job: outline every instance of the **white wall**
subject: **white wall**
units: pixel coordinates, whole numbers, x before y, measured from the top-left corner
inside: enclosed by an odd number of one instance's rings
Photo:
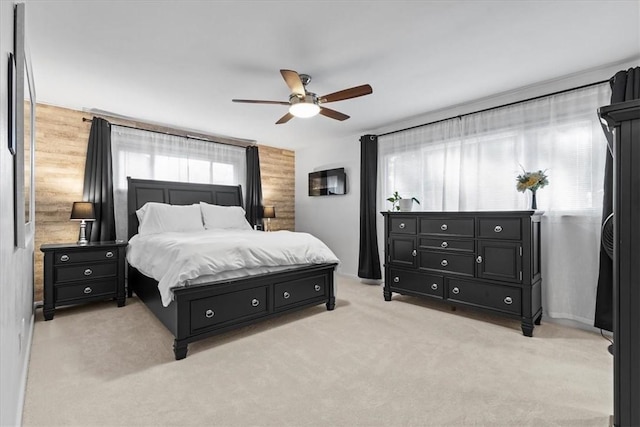
[[[359,241],[359,195],[360,149],[359,136],[366,134],[379,134],[405,128],[522,100],[608,79],[618,71],[640,65],[640,57],[634,60],[609,65],[551,81],[500,94],[473,102],[421,115],[396,124],[363,132],[350,138],[328,142],[323,145],[296,151],[296,230],[310,232],[325,242],[341,260],[340,273],[357,276]],[[307,196],[307,176],[310,171],[345,166],[349,179],[349,192],[347,196],[311,197]],[[378,235],[382,235],[383,218],[378,216]],[[379,250],[382,257],[383,246],[379,237]],[[386,210],[384,206],[378,207],[377,211]]]
[[[296,231],[308,232],[325,242],[341,261],[337,271],[344,274],[357,275],[359,242],[359,221],[360,151],[359,134],[342,140],[336,140],[302,150],[296,151],[295,178],[295,187]],[[347,177],[347,195],[308,197],[308,174],[314,171],[344,167]]]
[[[2,107],[0,117],[0,273],[1,277],[0,288],[0,426],[20,424],[26,380],[28,357],[33,321],[33,261],[34,249],[33,228],[28,229],[28,240],[26,249],[18,249],[14,248],[13,193],[13,159],[8,150],[8,120],[7,115],[8,91],[7,87],[8,69],[8,53],[13,51],[13,2],[0,1],[0,100]]]

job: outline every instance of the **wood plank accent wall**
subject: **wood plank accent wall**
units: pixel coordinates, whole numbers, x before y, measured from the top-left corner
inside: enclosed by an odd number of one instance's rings
[[[91,116],[81,111],[42,104],[38,104],[36,110],[35,193],[35,213],[36,217],[35,238],[35,267],[34,284],[36,301],[43,301],[43,255],[39,248],[44,243],[66,243],[78,241],[79,223],[69,221],[72,202],[82,200],[85,160],[91,123],[83,122],[82,118]],[[264,204],[275,206],[277,218],[271,220],[272,230],[295,230],[295,224],[295,152],[288,150],[259,145]],[[118,121],[123,125],[128,123],[122,121]]]

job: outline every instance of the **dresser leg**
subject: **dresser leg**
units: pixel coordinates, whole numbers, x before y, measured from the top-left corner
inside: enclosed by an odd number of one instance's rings
[[[391,301],[392,299],[392,292],[385,287],[383,290],[383,293],[385,301]]]
[[[542,308],[540,314],[538,317],[537,317],[534,323],[536,324],[534,325],[539,325],[541,324],[542,312]]]
[[[174,352],[175,358],[176,360],[180,360],[186,358],[188,349],[188,343],[183,343],[179,342],[176,338],[176,340],[174,340]]]
[[[534,323],[532,318],[525,318],[527,319],[523,319],[521,323],[522,334],[528,337],[533,337]]]
[[[122,307],[125,306],[126,302],[126,298],[125,297],[117,298],[117,305],[118,307]]]
[[[334,310],[335,306],[335,296],[330,296],[326,304],[327,310],[332,311],[330,310]]]
[[[45,321],[52,320],[54,317],[55,309],[43,309],[43,313]]]

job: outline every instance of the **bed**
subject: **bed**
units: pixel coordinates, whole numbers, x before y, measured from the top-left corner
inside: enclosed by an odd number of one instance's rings
[[[190,343],[283,314],[324,303],[328,311],[335,308],[334,273],[337,262],[284,267],[277,271],[217,280],[213,277],[203,283],[197,282],[188,286],[172,288],[172,301],[165,307],[158,288],[159,282],[129,265],[128,270],[128,297],[134,293],[175,337],[173,348],[176,361],[185,358]],[[223,206],[242,206],[242,192],[240,186],[214,185],[145,180],[128,178],[128,192],[127,215],[129,240],[137,234],[139,225],[136,211],[150,201],[172,205],[190,205],[201,202]]]

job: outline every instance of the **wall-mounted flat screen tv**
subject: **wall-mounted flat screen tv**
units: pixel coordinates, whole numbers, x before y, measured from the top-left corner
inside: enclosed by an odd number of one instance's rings
[[[334,169],[313,172],[309,173],[309,196],[338,195],[343,195],[347,193],[347,183],[346,174],[343,167]]]

